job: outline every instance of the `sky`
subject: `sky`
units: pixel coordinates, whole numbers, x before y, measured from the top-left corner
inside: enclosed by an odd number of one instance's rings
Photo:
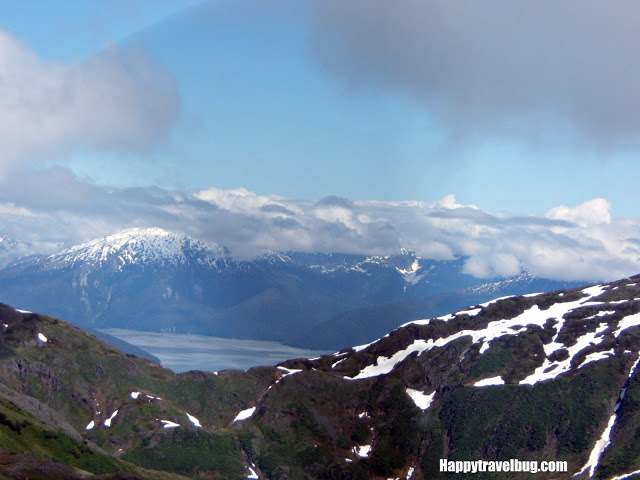
[[[640,213],[633,194],[640,171],[640,77],[639,6],[623,3],[488,0],[484,2],[341,0],[101,0],[46,2],[0,2],[0,153],[0,232],[26,242],[33,251],[46,252],[131,227],[158,226],[219,242],[241,257],[269,250],[342,251],[384,255],[405,247],[431,258],[467,257],[466,271],[478,276],[510,275],[524,267],[543,277],[575,279],[609,279],[640,272]]]

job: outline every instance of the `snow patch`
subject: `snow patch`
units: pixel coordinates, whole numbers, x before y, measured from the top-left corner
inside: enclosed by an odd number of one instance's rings
[[[142,392],[131,392],[131,398],[135,400],[135,399],[139,399],[138,398],[141,393]]]
[[[390,373],[397,364],[401,362],[412,353],[417,352],[421,353],[426,350],[430,349],[434,343],[432,339],[426,340],[416,340],[410,345],[404,349],[397,352],[387,359],[387,357],[379,356],[375,364],[366,366],[354,377],[342,377],[348,380],[356,380],[374,377]]]
[[[371,445],[362,445],[364,446],[353,447],[353,453],[357,455],[362,458],[367,458],[371,450]]]
[[[92,430],[94,428],[95,424],[94,420],[90,421],[88,425],[85,428],[85,430]]]
[[[289,369],[285,367],[279,366],[278,365],[277,369],[283,371],[287,373],[280,378],[283,378],[289,375],[290,375],[301,372],[303,370],[301,369]]]
[[[426,276],[426,273],[418,274],[420,267],[418,259],[415,259],[409,269],[403,269],[396,267],[396,269],[403,277],[405,282],[410,285],[416,285],[420,280]]]
[[[37,337],[39,341],[43,343],[47,343],[48,339],[47,338],[44,334],[40,333],[38,333]]]
[[[407,387],[406,392],[413,401],[416,406],[425,412],[429,408],[434,398],[435,391],[427,395],[420,391],[408,388]]]
[[[251,467],[247,467],[249,471],[249,475],[245,478],[250,479],[259,479],[258,475],[256,473]]]
[[[368,344],[361,345],[352,347],[352,348],[356,354],[357,353],[365,349],[377,341],[377,340]]]
[[[588,354],[578,368],[581,368],[587,364],[591,362],[598,361],[609,357],[615,354],[612,348],[611,350],[602,352],[596,352]]]
[[[606,291],[606,286],[602,285],[594,285],[596,286],[588,287],[582,290],[583,293],[587,294],[590,298],[599,296],[600,295]]]
[[[640,470],[638,470],[633,472],[632,472],[611,478],[610,480],[625,480],[630,478],[635,475],[640,474]]]
[[[626,386],[621,392],[619,396],[619,400],[616,406],[613,414],[610,418],[606,428],[599,440],[596,442],[587,462],[581,470],[573,475],[575,476],[579,475],[589,469],[589,477],[593,476],[598,465],[599,461],[601,455],[610,443],[610,434],[617,418],[617,411],[626,393]],[[640,358],[638,358],[630,370],[628,378],[632,377],[637,367],[640,362]]]
[[[575,476],[580,475],[589,469],[589,477],[592,477],[598,465],[599,461],[601,455],[610,443],[610,434],[616,419],[616,414],[614,413],[610,418],[606,428],[599,440],[596,443],[591,453],[587,462],[581,470],[574,475]]]
[[[607,311],[603,311],[599,312],[596,314],[589,317],[586,317],[584,320],[594,319],[600,317],[607,315],[614,314],[617,312],[614,310],[609,310]]]
[[[551,362],[547,357],[541,366],[537,368],[533,373],[521,381],[520,384],[529,384],[533,385],[538,382],[553,379],[562,373],[569,371],[571,368],[571,362],[574,356],[584,349],[592,345],[598,345],[603,341],[603,337],[596,337],[601,332],[598,331],[594,332],[588,332],[581,337],[579,337],[574,345],[570,347],[565,347],[564,345],[553,342],[554,348],[551,353],[556,350],[556,346],[561,345],[557,348],[567,348],[569,355],[564,361],[557,361]],[[545,348],[545,354],[550,355],[547,348]]]
[[[166,420],[161,420],[162,425],[163,423],[163,428],[166,429],[175,428],[180,426],[179,424]]]
[[[487,378],[476,382],[475,384],[474,382],[474,387],[482,387],[489,386],[504,385],[505,383],[501,376],[497,376],[495,377]]]
[[[237,414],[237,415],[233,421],[233,423],[240,421],[246,420],[252,416],[256,409],[256,407],[251,407],[251,408],[243,410]]]
[[[616,338],[626,329],[631,327],[640,325],[640,313],[635,313],[637,314],[629,315],[620,320],[618,324],[618,328],[615,332],[614,335]]]
[[[201,425],[198,419],[195,417],[186,412],[185,412],[188,418],[196,428],[201,428]]]
[[[402,269],[397,267],[396,268],[397,271],[404,276],[405,276],[416,273],[419,269],[420,268],[419,264],[418,259],[414,259],[414,260],[410,268],[406,269]]]
[[[416,351],[419,355],[436,347],[442,347],[453,341],[466,336],[470,336],[474,344],[482,341],[486,343],[480,348],[482,352],[486,351],[490,342],[498,337],[514,335],[524,332],[528,326],[544,326],[549,318],[558,321],[555,327],[557,332],[550,345],[545,345],[545,353],[549,355],[565,345],[556,342],[564,323],[564,315],[580,307],[602,305],[604,302],[592,302],[591,299],[606,290],[602,285],[585,288],[581,291],[588,295],[576,301],[563,303],[555,303],[545,310],[541,310],[536,304],[513,319],[490,321],[486,327],[478,330],[462,330],[448,337],[424,340],[418,339],[402,350],[396,352],[390,357],[379,356],[374,363],[366,366],[354,377],[343,377],[348,380],[358,380],[388,374],[400,363]],[[548,360],[531,375],[519,383],[532,385],[538,381],[552,379],[561,373],[569,370],[571,360],[575,354],[590,345],[602,343],[603,338],[596,339],[596,335],[607,328],[604,326],[596,332],[590,332],[581,337],[575,345],[569,348],[570,358],[562,362],[556,362],[552,363]],[[633,316],[637,318],[633,321],[633,325],[640,324],[640,313]],[[404,325],[429,323],[426,321],[410,322]],[[372,344],[353,348],[357,352]],[[547,373],[543,371],[553,366],[557,367]],[[621,329],[628,328],[628,324],[622,324]],[[496,302],[499,299],[480,306]]]
[[[342,362],[346,360],[348,358],[346,357],[344,358],[339,360],[334,363],[333,363],[331,368],[333,369],[334,368]]]
[[[118,412],[118,410],[117,410],[113,412],[113,413],[109,418],[104,421],[104,426],[108,428],[110,428],[113,420],[116,416]]]

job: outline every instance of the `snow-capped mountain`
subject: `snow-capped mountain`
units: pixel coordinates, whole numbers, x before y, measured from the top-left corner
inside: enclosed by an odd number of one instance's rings
[[[369,256],[337,254],[305,254],[293,253],[294,257],[316,271],[327,274],[339,272],[357,272],[371,275],[381,268],[394,270],[402,276],[406,283],[414,284],[424,277],[433,266],[427,261],[402,247],[398,254],[382,256]]]
[[[40,264],[52,268],[71,268],[76,265],[82,265],[86,267],[98,268],[108,266],[120,269],[129,265],[151,266],[171,266],[184,265],[194,261],[215,268],[220,268],[224,266],[229,258],[227,250],[218,244],[196,240],[184,235],[180,235],[158,228],[133,228],[69,248],[41,260]]]
[[[425,450],[417,449],[394,468],[392,478],[450,478],[439,466],[439,459],[459,460],[480,458],[488,460],[548,458],[563,459],[562,469],[550,476],[538,471],[542,478],[633,478],[640,473],[638,431],[640,385],[637,366],[640,361],[640,275],[632,278],[576,289],[495,299],[435,318],[411,321],[373,342],[340,351],[329,360],[325,357],[306,361],[287,361],[282,366],[310,374],[317,372],[338,376],[350,383],[368,382],[372,390],[378,391],[383,383],[400,385],[405,394],[425,418],[427,427]],[[367,458],[389,445],[380,432],[367,438]],[[268,421],[273,412],[260,401],[254,406],[262,412],[255,421]],[[495,469],[478,478],[520,478],[520,474],[500,476]]]
[[[37,311],[44,311],[93,328],[116,327],[155,331],[167,330],[237,338],[275,340],[311,348],[339,348],[345,345],[365,342],[405,321],[426,316],[435,316],[471,303],[489,299],[496,295],[519,294],[566,287],[572,285],[523,276],[486,282],[463,273],[464,259],[437,261],[421,258],[404,249],[387,257],[330,253],[270,252],[251,260],[234,260],[223,246],[157,228],[127,230],[72,247],[50,256],[21,262],[0,271],[0,300]]]
[[[23,257],[31,255],[34,253],[34,249],[29,243],[18,240],[8,235],[0,235],[0,269],[16,261]]]

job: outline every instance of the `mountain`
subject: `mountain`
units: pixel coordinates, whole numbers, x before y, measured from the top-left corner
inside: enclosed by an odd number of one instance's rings
[[[554,290],[563,287],[575,286],[575,282],[560,282],[536,278],[527,273],[518,276],[495,282],[486,283],[454,291],[436,293],[426,297],[397,303],[365,307],[344,312],[311,328],[309,332],[293,341],[297,345],[308,348],[332,349],[336,345],[351,345],[367,343],[373,339],[381,336],[401,324],[416,319],[441,315],[460,309],[470,304],[481,303],[491,298],[513,295],[520,295]]]
[[[104,268],[108,270],[119,270],[136,265],[160,267],[184,265],[194,261],[198,263],[219,268],[218,263],[223,267],[228,254],[224,248],[216,244],[197,241],[185,236],[180,236],[159,228],[135,228],[112,235],[70,248],[46,258],[39,262],[47,270],[63,269],[78,264],[87,272],[93,270]]]
[[[0,268],[5,267],[22,258],[31,256],[34,252],[34,248],[30,243],[19,240],[7,235],[0,235]]]
[[[3,478],[24,478],[23,466],[38,473],[30,478],[104,478],[323,479],[354,480],[468,478],[463,468],[480,468],[474,479],[531,479],[531,469],[552,466],[554,471],[537,470],[536,479],[620,479],[640,476],[640,276],[609,283],[534,295],[514,296],[477,304],[440,317],[409,322],[373,342],[312,359],[294,359],[272,367],[257,367],[248,371],[192,372],[177,375],[147,360],[123,353],[61,320],[0,305],[0,473]]]
[[[341,348],[350,344],[368,341],[407,320],[435,316],[497,296],[572,287],[578,284],[532,278],[527,273],[507,279],[480,280],[464,273],[464,259],[441,261],[423,259],[406,250],[387,256],[289,252],[272,252],[250,260],[234,260],[224,247],[155,228],[129,230],[76,246],[47,257],[29,259],[0,270],[0,289],[6,302],[32,310],[47,312],[84,327],[99,328],[125,328],[146,331],[170,331],[211,335],[227,338],[270,340],[311,348]]]

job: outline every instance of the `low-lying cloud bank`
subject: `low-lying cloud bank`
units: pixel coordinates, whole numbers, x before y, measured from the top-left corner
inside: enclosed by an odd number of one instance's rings
[[[577,206],[558,206],[539,216],[523,216],[485,211],[473,205],[458,204],[453,194],[433,202],[400,201],[394,202],[352,200],[331,196],[315,201],[287,198],[275,195],[261,195],[242,189],[226,190],[211,188],[200,191],[172,192],[155,188],[117,189],[102,187],[80,181],[63,168],[0,181],[0,232],[30,244],[30,251],[45,253],[128,228],[156,226],[218,243],[227,247],[233,256],[247,258],[268,251],[315,251],[389,255],[403,248],[415,251],[420,256],[435,259],[467,258],[465,271],[477,277],[507,276],[518,274],[522,266],[538,276],[568,280],[588,280],[611,279],[640,272],[640,219],[611,218],[609,201],[596,198]]]

